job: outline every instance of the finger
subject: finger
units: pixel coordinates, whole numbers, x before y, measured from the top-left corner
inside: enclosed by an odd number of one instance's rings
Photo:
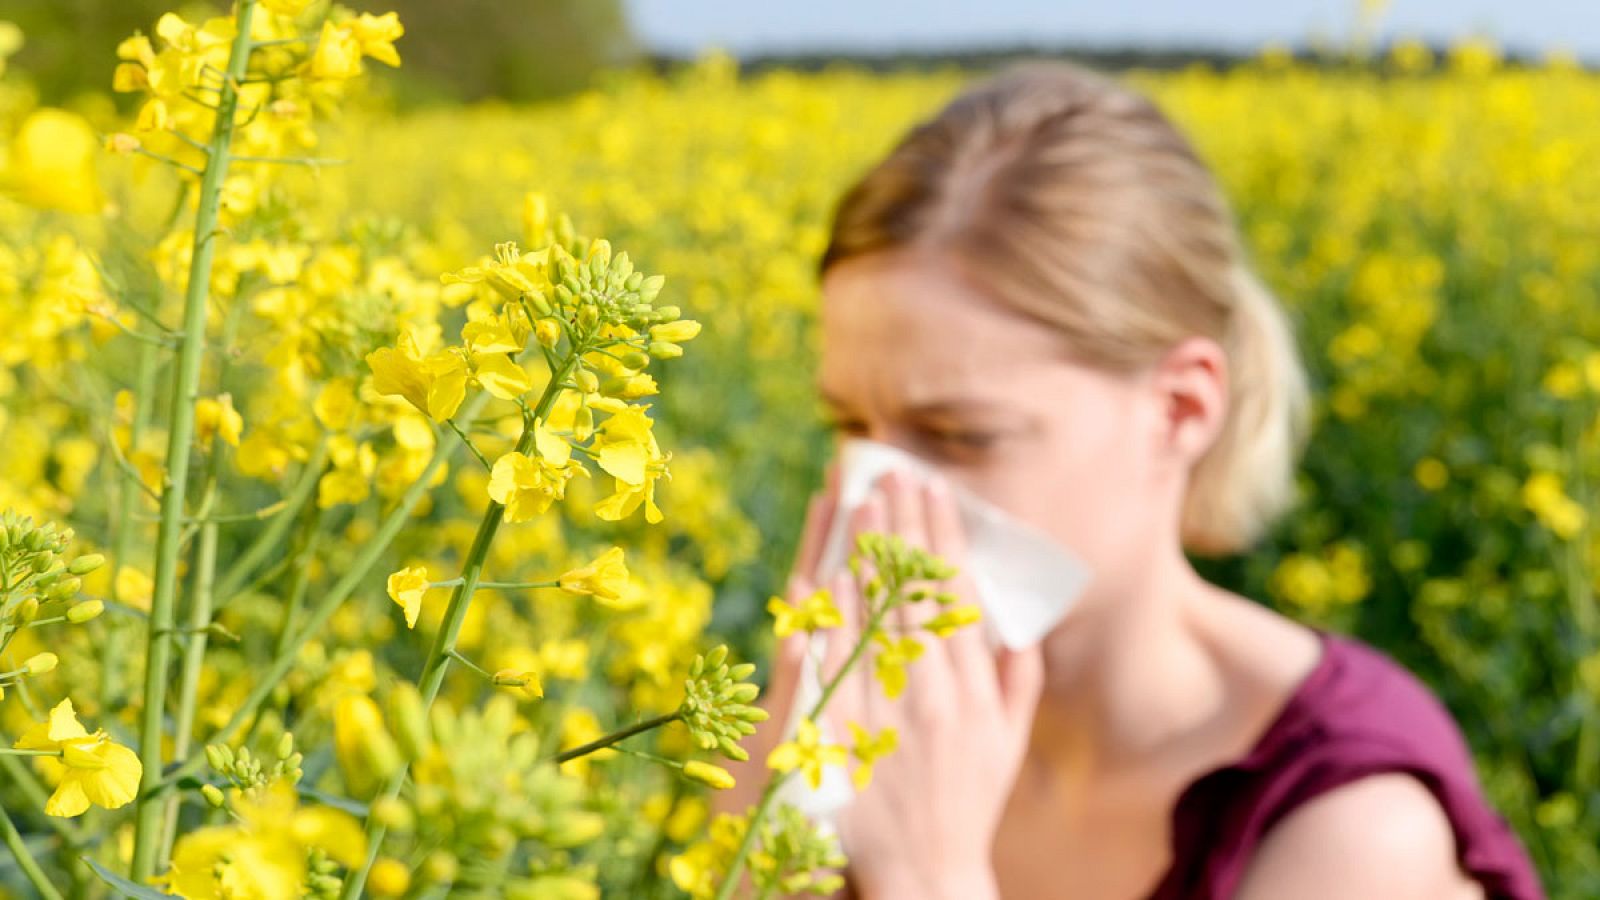
[[[965,569],[969,565],[964,527],[949,484],[940,475],[928,480],[924,487],[924,498],[932,551],[956,569],[958,576],[935,584],[935,590],[946,590],[956,594],[960,605],[980,603],[976,585]],[[994,661],[993,655],[983,638],[981,624],[972,624],[960,629],[944,642],[946,652],[950,654],[963,683],[969,685],[993,681]],[[931,601],[926,603],[931,609],[938,605]],[[994,700],[992,688],[986,700]]]
[[[852,514],[849,523],[850,542],[845,550],[848,557],[856,554],[856,537],[864,532],[886,532],[888,528],[887,500],[880,486],[874,486]],[[863,564],[863,573],[869,577],[872,573],[870,564]]]
[[[891,470],[885,474],[879,482],[885,494],[888,510],[888,526],[891,532],[901,537],[910,547],[928,550],[927,518],[924,509],[922,491],[913,477],[899,470]]]
[[[924,483],[924,507],[927,514],[927,528],[930,542],[929,549],[945,558],[953,565],[959,566],[964,560],[968,549],[964,528],[951,486],[944,476],[935,474]]]
[[[1044,684],[1043,655],[1038,644],[1019,650],[1002,649],[998,655],[996,670],[1004,710],[1014,729],[1020,730],[1030,727],[1035,714]]]

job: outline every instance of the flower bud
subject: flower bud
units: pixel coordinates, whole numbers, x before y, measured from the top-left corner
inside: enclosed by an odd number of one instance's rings
[[[423,706],[420,694],[415,686],[407,682],[400,682],[390,692],[388,698],[388,712],[396,740],[407,759],[414,760],[422,756],[431,743],[428,730],[427,714]]]
[[[651,337],[654,341],[680,343],[693,339],[700,333],[702,327],[700,322],[690,319],[680,319],[667,323],[653,326],[650,330]]]
[[[674,342],[652,341],[648,346],[648,351],[651,356],[660,359],[669,359],[681,357],[683,348]]]
[[[37,675],[46,673],[56,669],[58,662],[58,658],[54,653],[42,652],[31,657],[22,664],[22,671],[27,675]]]
[[[421,867],[421,873],[430,883],[450,883],[457,879],[459,871],[459,864],[457,858],[452,854],[443,850],[438,850],[428,855]]]
[[[643,352],[636,350],[630,350],[622,355],[621,360],[623,365],[630,369],[637,370],[641,370],[645,368],[649,365],[650,359],[649,355]]]
[[[208,744],[205,748],[205,754],[211,768],[218,773],[225,774],[231,770],[234,760],[233,754],[230,748],[223,744]]]
[[[591,393],[599,390],[600,384],[599,380],[595,373],[585,368],[579,368],[574,374],[574,382],[586,393]]]
[[[97,618],[104,610],[104,603],[99,600],[91,600],[74,605],[66,611],[66,617],[71,624],[81,624]]]
[[[643,280],[639,287],[640,298],[642,302],[650,303],[658,296],[665,282],[664,275],[654,275]]]
[[[202,795],[208,804],[214,808],[221,809],[225,806],[226,799],[222,791],[214,785],[209,784],[205,784],[200,788]]]
[[[75,558],[67,569],[72,575],[79,576],[89,573],[100,567],[105,561],[105,557],[101,554],[89,554]]]
[[[561,336],[561,328],[559,322],[553,318],[546,317],[538,320],[534,326],[536,338],[540,344],[547,348],[555,348]]]
[[[372,804],[371,812],[373,819],[389,830],[402,832],[410,830],[414,823],[414,818],[408,805],[394,797],[381,797]]]
[[[15,617],[18,624],[25,625],[32,622],[37,616],[40,604],[36,598],[28,597],[18,605]]]
[[[50,600],[65,600],[76,596],[82,585],[82,580],[74,575],[60,580],[50,587],[46,594]]]
[[[683,774],[690,779],[707,785],[715,789],[724,790],[733,788],[736,783],[734,777],[725,769],[718,766],[696,760],[692,760],[684,764]]]
[[[276,748],[277,752],[277,758],[281,760],[288,760],[294,753],[294,737],[292,732],[285,732],[281,737]]]

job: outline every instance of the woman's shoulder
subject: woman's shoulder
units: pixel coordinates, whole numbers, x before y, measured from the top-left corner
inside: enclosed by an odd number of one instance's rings
[[[1470,774],[1472,757],[1457,722],[1438,696],[1414,673],[1385,652],[1353,636],[1315,628],[1323,643],[1323,659],[1292,697],[1278,723],[1278,733],[1265,735],[1259,749],[1265,756],[1317,746],[1326,750],[1337,746],[1350,753],[1364,749],[1389,756],[1400,754],[1416,756],[1420,761]]]
[[[1199,779],[1180,798],[1174,817],[1175,883],[1187,877],[1214,889],[1225,884],[1228,890],[1181,892],[1158,896],[1229,896],[1257,847],[1281,820],[1320,798],[1378,776],[1408,775],[1425,788],[1446,816],[1457,843],[1463,869],[1491,888],[1491,897],[1539,897],[1533,870],[1514,835],[1484,797],[1466,741],[1451,713],[1423,681],[1389,655],[1360,639],[1316,628],[1324,650],[1318,663],[1293,694],[1248,755]]]

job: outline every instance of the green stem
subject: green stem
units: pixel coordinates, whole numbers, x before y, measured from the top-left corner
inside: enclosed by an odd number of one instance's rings
[[[424,665],[419,685],[424,709],[428,709],[438,694],[462,625],[487,558],[489,548],[503,519],[505,506],[491,500],[463,564],[461,582],[452,592],[438,633]],[[380,849],[386,829],[369,813],[366,824],[368,852],[363,864],[346,877],[340,900],[353,900],[361,895],[369,871]],[[572,353],[552,375],[537,404],[535,418],[544,417],[560,392],[562,382],[581,358],[581,347],[575,346]],[[381,796],[392,799],[397,796],[408,772],[408,765],[402,765],[386,784]],[[527,453],[534,446],[535,432],[531,422],[526,422],[514,452]]]
[[[480,451],[463,430],[453,419],[446,419],[445,422],[486,469],[492,472],[493,466],[484,454]]]
[[[106,622],[102,627],[106,638],[100,647],[101,662],[98,694],[108,709],[121,707],[123,679],[121,673],[124,644],[120,634],[124,622],[119,618]],[[115,574],[126,564],[135,528],[129,522],[136,510],[141,487],[125,477],[117,480],[117,503],[109,556],[114,590]],[[156,367],[155,348],[142,345],[138,350],[137,373],[132,397],[133,407],[129,433],[129,446],[135,449],[148,422],[149,405],[145,399],[153,393]]]
[[[254,0],[238,0],[236,32],[228,64],[230,78],[224,81],[211,140],[211,152],[201,183],[194,228],[192,258],[185,295],[182,337],[169,405],[169,438],[165,468],[150,620],[147,631],[146,662],[138,751],[142,767],[141,795],[136,801],[132,880],[143,883],[153,876],[161,848],[162,805],[154,794],[164,771],[162,750],[163,722],[175,611],[177,568],[186,499],[198,387],[205,350],[207,299],[215,246],[222,185],[227,173],[238,98],[234,83],[247,69]]]
[[[676,711],[646,720],[590,742],[562,752],[554,757],[554,762],[560,764],[593,753],[634,735],[663,726],[681,718],[680,712]]]
[[[468,658],[462,654],[452,649],[449,653],[449,656],[458,663],[465,666],[485,679],[492,682],[493,678],[493,674],[474,663]]]
[[[173,741],[173,757],[181,759],[189,753],[193,736],[193,726],[198,700],[198,687],[202,676],[212,610],[212,593],[217,556],[218,528],[217,524],[208,524],[202,527],[195,563],[196,568],[187,627],[189,633],[184,650],[179,691],[179,705],[176,712]],[[167,800],[166,820],[159,858],[164,866],[177,832],[180,796],[176,791]]]
[[[0,805],[0,829],[3,833],[5,842],[12,852],[19,866],[33,886],[45,900],[62,900],[61,894],[57,891],[29,851],[9,814]]]
[[[729,900],[737,885],[755,834],[780,787],[796,770],[792,770],[770,780],[759,799],[756,809],[751,815],[740,843],[730,863],[729,868],[716,896],[716,900]],[[886,601],[873,613],[846,662],[826,686],[805,717],[815,722],[845,677],[856,665],[887,612],[894,604]]]
[[[19,749],[0,747],[0,755],[28,757],[40,757],[44,756],[57,757],[62,756],[62,751],[58,750],[41,750]]]

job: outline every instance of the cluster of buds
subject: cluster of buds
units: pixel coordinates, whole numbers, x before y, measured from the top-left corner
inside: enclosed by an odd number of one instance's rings
[[[291,784],[297,783],[302,776],[303,755],[296,751],[292,733],[285,732],[274,747],[274,759],[268,760],[253,754],[248,746],[242,746],[236,751],[224,744],[209,744],[205,749],[207,760],[213,770],[243,791],[258,790],[281,778]],[[226,805],[225,793],[215,785],[207,784],[200,789],[208,804],[220,809]]]
[[[775,814],[764,819],[756,829],[757,849],[751,852],[749,859],[752,878],[763,891],[775,891],[786,896],[804,893],[829,895],[843,887],[844,878],[838,873],[848,862],[834,837],[819,831],[815,823],[794,806],[783,804],[776,809]]]
[[[105,607],[100,600],[77,602],[82,585],[81,577],[102,566],[105,557],[95,553],[68,559],[67,550],[74,537],[73,530],[50,523],[35,527],[33,521],[8,510],[0,515],[0,649],[7,645],[19,629],[57,623],[81,624],[99,616]],[[40,652],[25,660],[19,668],[0,674],[0,697],[6,685],[29,676],[43,674],[54,669],[59,661],[54,653]]]
[[[738,743],[741,738],[755,732],[754,723],[768,719],[767,711],[751,705],[759,695],[759,686],[744,680],[754,673],[755,665],[747,663],[730,666],[726,663],[728,652],[726,645],[719,645],[708,653],[695,656],[685,685],[686,695],[679,708],[679,715],[700,747],[707,750],[715,749],[729,759],[744,761],[750,756]]]

